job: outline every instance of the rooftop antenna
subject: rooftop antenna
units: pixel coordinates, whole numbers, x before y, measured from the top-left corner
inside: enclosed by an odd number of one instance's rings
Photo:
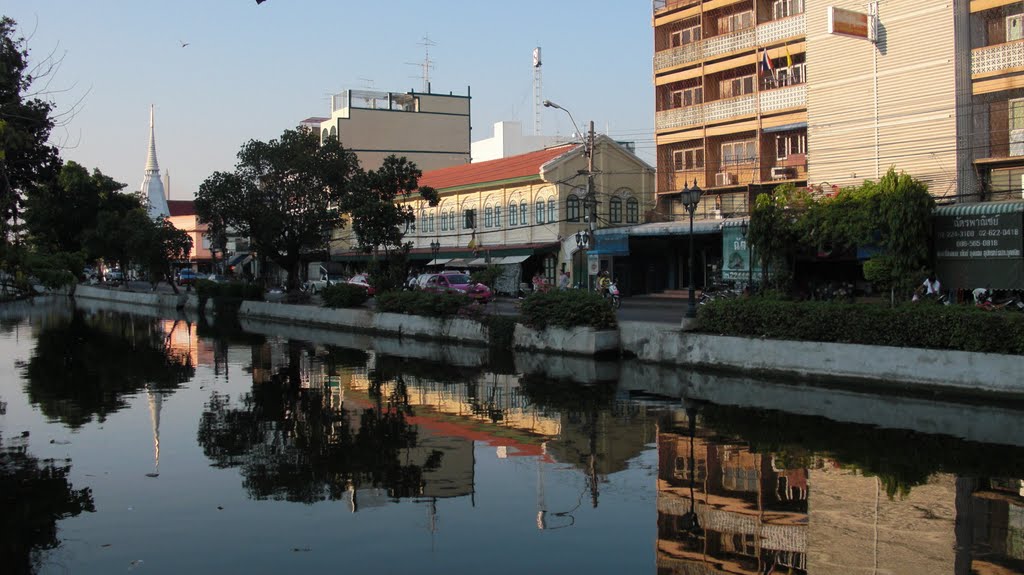
[[[430,70],[434,68],[433,62],[430,58],[429,51],[431,46],[436,46],[436,43],[429,38],[429,34],[425,34],[419,45],[424,46],[425,56],[423,62],[407,62],[408,65],[413,65],[421,67],[421,75],[412,77],[422,78],[423,83],[423,93],[430,93]]]
[[[534,96],[533,108],[534,116],[534,125],[533,132],[536,137],[542,135],[542,117],[541,113],[542,109],[542,71],[541,48],[537,46],[533,51],[533,66],[534,76],[533,80]]]

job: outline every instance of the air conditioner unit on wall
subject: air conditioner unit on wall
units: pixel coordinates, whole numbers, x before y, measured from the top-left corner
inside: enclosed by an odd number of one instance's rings
[[[715,180],[717,186],[724,186],[736,184],[737,180],[736,175],[731,173],[725,172],[716,173]]]
[[[773,180],[790,179],[795,177],[795,170],[791,167],[771,167],[771,177]]]

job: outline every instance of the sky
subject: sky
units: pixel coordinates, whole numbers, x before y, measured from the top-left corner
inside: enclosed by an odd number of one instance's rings
[[[337,0],[251,0],[5,0],[0,11],[15,20],[30,52],[30,62],[39,62],[52,55],[60,64],[45,86],[46,96],[56,104],[59,123],[51,138],[65,159],[99,170],[133,190],[141,185],[147,153],[149,106],[155,105],[156,143],[159,167],[170,172],[172,200],[192,199],[201,182],[214,172],[234,170],[238,149],[248,140],[271,140],[309,116],[330,116],[330,95],[350,89],[402,92],[423,90],[424,37],[429,39],[431,91],[471,96],[472,140],[492,137],[494,122],[520,120],[526,134],[533,129],[533,48],[542,47],[543,97],[566,107],[583,130],[590,120],[599,132],[636,143],[638,155],[653,165],[654,93],[652,75],[653,40],[651,0],[614,0],[598,3],[582,0],[521,0],[510,2],[448,0],[369,2],[344,2]],[[542,109],[543,133],[566,135],[574,133],[569,117],[560,110]]]

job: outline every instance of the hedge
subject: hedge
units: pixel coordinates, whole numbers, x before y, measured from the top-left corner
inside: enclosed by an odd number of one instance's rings
[[[968,306],[925,304],[908,304],[892,308],[884,305],[825,302],[795,302],[755,298],[718,299],[701,307],[696,324],[697,331],[722,335],[827,342],[1024,355],[1024,314],[1014,311],[985,311]]]
[[[459,314],[462,309],[473,302],[467,295],[459,293],[442,293],[419,291],[391,291],[375,295],[377,312],[397,313],[433,317],[451,317]]]
[[[600,330],[617,328],[616,316],[609,301],[596,292],[581,290],[554,290],[543,292],[535,292],[526,297],[521,306],[522,324],[535,329],[543,329],[549,326],[555,326],[567,328],[578,327],[590,327]]]
[[[342,283],[327,286],[322,289],[320,293],[324,306],[330,308],[349,308],[361,306],[369,299],[368,291],[364,288],[357,285]]]

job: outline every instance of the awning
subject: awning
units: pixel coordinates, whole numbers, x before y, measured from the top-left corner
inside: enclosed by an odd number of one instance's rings
[[[1010,201],[989,202],[969,203],[962,203],[940,206],[934,209],[933,215],[938,216],[957,216],[990,215],[1017,213],[1024,212],[1024,201],[1016,200]]]
[[[519,264],[527,260],[532,256],[526,255],[514,255],[512,256],[508,256],[501,258],[500,265],[510,265]]]
[[[425,264],[427,266],[443,265],[451,261],[451,258],[437,258],[432,260]]]
[[[468,267],[484,267],[488,265],[487,258],[477,258],[469,261],[466,265]]]
[[[690,229],[690,223],[688,219],[684,221],[660,222],[637,225],[629,229],[629,235],[632,237],[680,235],[689,235]],[[724,220],[703,220],[693,222],[693,231],[694,235],[703,234],[714,234],[720,231]]]
[[[796,122],[798,123],[793,123],[772,127],[762,129],[762,133],[773,133],[803,129],[807,128],[807,122]]]
[[[445,267],[457,267],[459,268],[468,267],[468,263],[466,259],[456,258],[458,259],[452,259],[445,263]]]
[[[227,267],[231,267],[244,264],[251,260],[251,254],[247,253],[238,253],[231,257],[226,263]]]

